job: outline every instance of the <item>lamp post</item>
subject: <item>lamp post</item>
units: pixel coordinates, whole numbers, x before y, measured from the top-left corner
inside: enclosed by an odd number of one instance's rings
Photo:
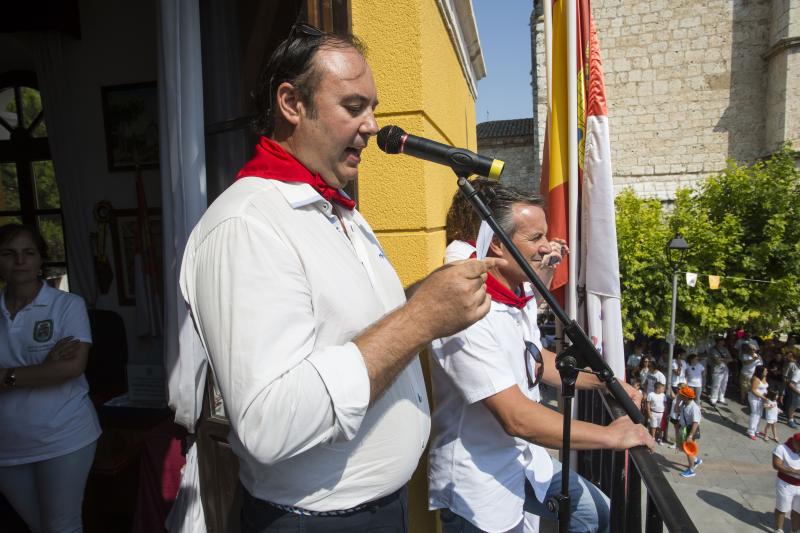
[[[672,285],[672,307],[670,323],[670,332],[667,338],[669,349],[667,363],[666,387],[672,396],[672,391],[671,383],[672,379],[672,368],[675,340],[675,327],[677,300],[677,288],[678,274],[686,253],[689,247],[687,243],[679,232],[669,242],[666,247],[666,252],[667,260],[673,272]]]

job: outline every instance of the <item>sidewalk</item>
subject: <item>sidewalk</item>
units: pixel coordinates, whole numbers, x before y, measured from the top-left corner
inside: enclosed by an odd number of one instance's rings
[[[656,457],[665,475],[700,532],[724,531],[737,532],[774,532],[775,481],[776,474],[771,465],[773,449],[778,445],[771,441],[751,440],[744,434],[748,425],[749,409],[728,397],[728,404],[713,407],[703,399],[702,407],[701,438],[698,442],[702,464],[693,478],[683,478],[678,474],[687,467],[685,455],[664,445],[657,448]],[[778,440],[782,443],[795,432],[785,424],[782,417],[776,425]],[[785,531],[791,531],[789,515],[784,523]],[[674,432],[671,428],[669,438],[674,440]],[[762,419],[759,429],[764,428]]]

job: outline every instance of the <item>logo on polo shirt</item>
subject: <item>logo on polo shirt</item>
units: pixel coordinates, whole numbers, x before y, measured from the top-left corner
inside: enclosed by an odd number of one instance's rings
[[[49,319],[48,320],[38,321],[34,324],[33,335],[34,341],[39,342],[44,342],[48,341],[52,338],[53,334],[53,321]]]

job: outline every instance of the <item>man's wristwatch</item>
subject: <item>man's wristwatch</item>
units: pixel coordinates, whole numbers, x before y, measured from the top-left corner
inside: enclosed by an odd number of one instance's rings
[[[5,376],[3,380],[3,388],[13,388],[16,383],[15,367],[7,370]]]

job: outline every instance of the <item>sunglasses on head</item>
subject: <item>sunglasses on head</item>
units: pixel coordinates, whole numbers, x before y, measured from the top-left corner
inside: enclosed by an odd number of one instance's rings
[[[286,41],[291,41],[296,39],[302,36],[311,37],[319,37],[324,35],[324,32],[315,27],[305,23],[295,23],[291,28],[288,36]]]
[[[538,385],[541,380],[543,374],[544,366],[542,355],[538,347],[533,343],[529,341],[525,341],[525,349],[523,354],[525,362],[526,376],[529,390]]]
[[[318,38],[324,36],[325,32],[315,27],[305,23],[299,22],[292,26],[287,37],[281,46],[283,46],[283,50],[282,54],[285,55],[292,43],[303,38]],[[281,72],[281,66],[270,76],[268,87],[270,95],[274,95],[276,88],[276,80],[280,80],[283,75]]]

